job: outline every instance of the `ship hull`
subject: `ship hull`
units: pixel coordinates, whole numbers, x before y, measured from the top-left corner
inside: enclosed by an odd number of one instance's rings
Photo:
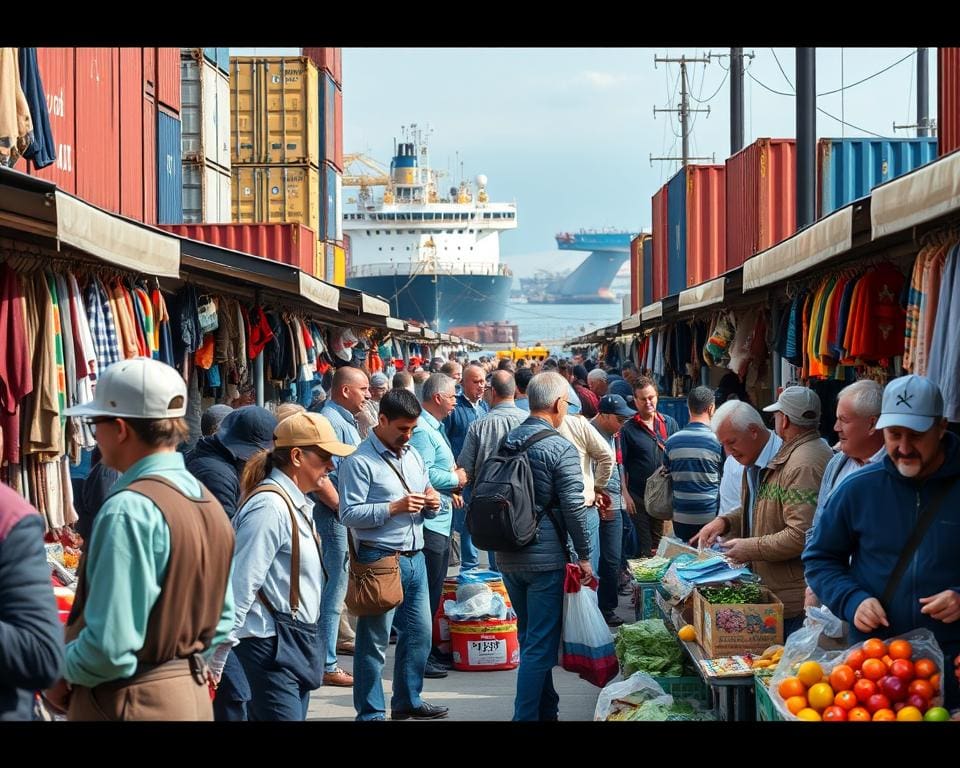
[[[406,274],[348,277],[347,286],[382,298],[390,304],[392,316],[436,328],[438,320],[440,331],[446,332],[447,328],[505,320],[513,277],[508,275],[440,275],[422,274],[411,278]]]

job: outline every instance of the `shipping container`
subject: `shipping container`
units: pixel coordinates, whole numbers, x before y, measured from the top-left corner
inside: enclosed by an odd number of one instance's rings
[[[211,164],[197,163],[183,163],[182,174],[182,203],[184,224],[227,223],[232,222],[231,207],[231,190],[232,178],[230,172]]]
[[[322,110],[320,147],[324,160],[343,172],[342,123],[342,92],[328,73],[322,73],[321,78],[323,92],[320,102]]]
[[[334,165],[342,172],[344,168],[344,149],[343,126],[343,97],[342,90],[338,87],[335,92],[335,114],[336,116],[334,126],[335,134]]]
[[[342,206],[342,175],[333,166],[325,164],[322,169],[323,177],[323,208],[321,212],[321,223],[320,234],[326,241],[342,241],[343,237]]]
[[[686,243],[687,239],[686,217],[687,203],[686,185],[687,181],[685,170],[682,169],[667,182],[668,197],[667,216],[667,290],[666,295],[676,295],[687,287]]]
[[[300,224],[228,224],[180,225],[169,225],[162,228],[176,235],[291,265],[310,274],[314,274],[314,264],[317,243],[315,231]]]
[[[245,223],[299,222],[311,228],[315,233],[320,231],[320,174],[316,169],[306,165],[296,166],[264,166],[234,165],[232,169],[232,218],[234,222]]]
[[[938,107],[937,126],[939,145],[939,154],[943,155],[960,149],[960,48],[954,47],[938,48],[938,78]]]
[[[651,303],[658,301],[668,295],[668,210],[669,194],[668,185],[664,185],[652,198],[652,213],[653,245],[651,283],[652,281]]]
[[[899,139],[819,139],[817,146],[817,191],[819,218],[868,195],[874,187],[898,177],[937,158],[937,138],[933,137]]]
[[[230,67],[229,47],[222,47],[220,48],[202,48],[203,56],[218,69],[229,77]]]
[[[74,161],[76,169],[76,194],[92,204],[117,214],[120,210],[119,63],[119,48],[75,48],[76,66],[76,151]]]
[[[342,48],[337,48],[322,47],[318,48],[302,48],[303,55],[311,59],[319,69],[330,73],[337,85],[342,86]]]
[[[333,248],[333,254],[334,264],[332,281],[334,285],[345,286],[346,282],[346,260],[345,251],[343,247],[335,244]]]
[[[630,250],[630,283],[629,314],[636,314],[643,305],[643,241],[650,236],[640,234],[631,241]]]
[[[304,57],[276,57],[270,58],[232,57],[230,82],[231,114],[231,162],[244,164],[319,165],[321,161],[320,138],[319,76],[316,66]]]
[[[158,181],[158,222],[162,224],[180,224],[183,219],[182,196],[181,125],[177,117],[168,113],[161,108],[158,115],[157,139]]]
[[[651,236],[644,241],[643,246],[643,300],[639,308],[650,305],[653,301],[653,269],[654,247],[654,238]]]
[[[143,104],[143,141],[144,155],[143,163],[144,173],[143,180],[144,222],[151,225],[157,225],[158,206],[157,199],[158,187],[157,172],[158,168],[157,151],[157,109],[155,99],[150,94],[145,94]]]
[[[144,125],[143,61],[141,48],[119,48],[120,138],[120,214],[143,222],[144,216]]]
[[[348,276],[352,267],[352,241],[350,235],[344,233],[343,245],[345,253],[345,268]]]
[[[34,169],[32,163],[27,164],[29,173],[53,183],[70,194],[76,193],[75,152],[76,133],[75,80],[75,48],[37,48],[38,68],[45,95],[52,134],[57,156],[56,162],[40,170]]]
[[[144,88],[145,92],[156,95],[157,71],[157,49],[153,47],[142,48],[144,79]]]
[[[216,68],[201,57],[182,56],[181,63],[182,103],[181,119],[182,123],[182,149],[184,162],[195,163],[213,163],[228,172],[230,167],[230,95],[228,78]]]
[[[726,269],[725,168],[720,165],[689,165],[674,176],[668,183],[668,295],[675,295],[688,288],[715,277]]]
[[[326,282],[333,283],[335,275],[335,257],[334,244],[329,242],[321,243],[324,253],[324,262],[325,268],[323,278]]]
[[[157,81],[156,94],[158,103],[167,108],[170,113],[178,115],[181,109],[180,54],[180,48],[157,48],[156,60],[157,72]]]

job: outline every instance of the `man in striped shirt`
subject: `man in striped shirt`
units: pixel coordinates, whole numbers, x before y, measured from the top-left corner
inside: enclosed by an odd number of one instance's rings
[[[686,542],[696,535],[703,526],[715,518],[718,513],[722,458],[721,446],[710,426],[711,418],[715,410],[714,392],[710,388],[701,386],[693,389],[688,396],[689,423],[686,427],[669,437],[665,445],[664,465],[672,476],[674,513],[673,526],[675,535]]]

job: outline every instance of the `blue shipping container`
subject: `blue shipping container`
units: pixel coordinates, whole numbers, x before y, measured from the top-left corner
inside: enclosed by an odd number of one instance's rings
[[[873,188],[909,172],[937,158],[937,138],[924,137],[901,139],[819,139],[817,147],[818,201],[819,218],[834,211],[870,194]]]
[[[325,164],[323,170],[324,177],[323,190],[324,196],[321,202],[323,206],[321,214],[322,218],[321,227],[323,240],[332,241],[337,241],[337,229],[340,213],[337,209],[336,188],[338,173],[336,169],[329,164]]]
[[[337,87],[332,77],[324,71],[320,73],[320,96],[319,101],[321,112],[320,121],[320,149],[323,160],[336,164],[336,93]]]
[[[223,48],[203,48],[204,57],[222,71],[229,75],[230,71],[230,62],[229,47]]]
[[[651,237],[644,240],[642,257],[643,267],[643,302],[642,306],[647,306],[653,303],[652,297],[653,285],[653,238]]]
[[[182,195],[181,136],[181,121],[161,111],[158,115],[157,136],[157,144],[158,224],[180,224],[183,220]]]
[[[687,177],[686,169],[681,169],[667,184],[667,273],[668,295],[676,295],[687,288],[687,272],[686,268],[687,238],[687,191],[686,187]]]

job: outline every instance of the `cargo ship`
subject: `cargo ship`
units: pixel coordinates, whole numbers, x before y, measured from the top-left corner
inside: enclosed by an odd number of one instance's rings
[[[401,130],[389,171],[380,171],[376,163],[361,155],[345,155],[346,166],[358,160],[374,173],[345,173],[343,186],[360,188],[356,199],[344,204],[343,229],[351,238],[351,257],[347,272],[347,286],[387,300],[395,317],[446,331],[451,328],[504,321],[514,275],[500,260],[499,233],[518,227],[516,204],[491,202],[486,189],[488,179],[478,174],[473,185],[465,180],[441,193],[440,180],[443,174],[431,168],[428,149],[429,130],[413,124]],[[373,189],[384,187],[380,198]]]

